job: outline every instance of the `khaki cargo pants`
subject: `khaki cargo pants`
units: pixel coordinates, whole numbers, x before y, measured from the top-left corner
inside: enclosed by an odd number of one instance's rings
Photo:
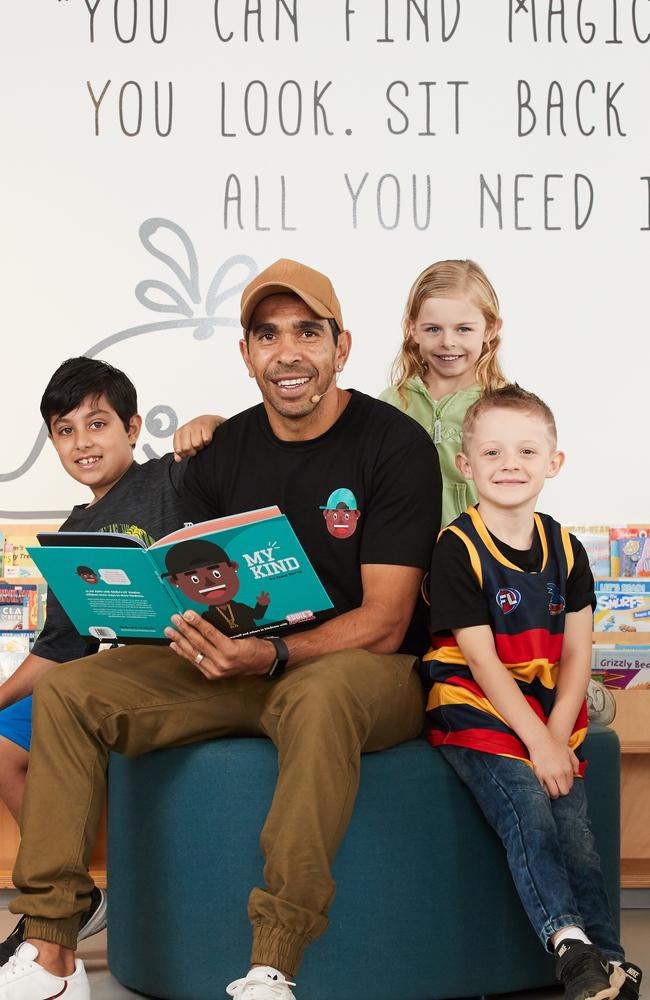
[[[266,889],[253,888],[248,909],[253,928],[252,963],[268,964],[294,975],[308,943],[324,932],[335,886],[329,868],[348,826],[358,787],[361,752],[381,750],[416,736],[423,725],[423,694],[412,656],[371,654],[362,650],[346,650],[308,660],[276,681],[248,676],[209,681],[197,669],[165,647],[126,646],[52,668],[38,683],[34,696],[31,758],[21,820],[22,840],[13,878],[21,893],[10,905],[12,912],[28,914],[26,935],[75,948],[80,914],[87,908],[92,887],[88,866],[104,802],[108,753],[113,750],[132,757],[156,749],[229,735],[265,735],[279,750],[279,775],[273,799],[261,836]]]

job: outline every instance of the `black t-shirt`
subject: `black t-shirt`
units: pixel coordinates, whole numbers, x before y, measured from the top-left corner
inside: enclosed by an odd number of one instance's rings
[[[75,506],[60,530],[69,531],[104,531],[136,535],[148,544],[183,525],[180,490],[187,462],[177,463],[171,454],[140,465],[134,462],[107,494],[94,504]],[[32,650],[34,654],[58,662],[65,662],[82,657],[99,648],[96,641],[80,636],[51,589],[48,588],[46,619],[45,625]]]
[[[430,625],[433,633],[481,625],[490,625],[491,621],[486,598],[471,567],[467,548],[461,539],[451,531],[444,531],[434,550],[429,584],[430,592]],[[574,535],[570,535],[574,559],[574,566],[567,580],[566,613],[576,612],[587,606],[595,607],[594,581],[585,549]],[[512,563],[526,572],[538,572],[542,565],[542,550],[538,532],[534,530],[532,547],[527,550],[514,549],[490,533],[499,551]]]
[[[437,453],[428,435],[416,422],[389,405],[353,390],[347,406],[333,426],[320,437],[305,441],[283,441],[274,436],[262,404],[234,416],[216,430],[212,443],[189,462],[184,484],[184,519],[196,522],[276,504],[285,513],[339,614],[361,606],[363,596],[361,565],[386,564],[428,568],[432,545],[441,514],[441,482]],[[418,653],[427,647],[422,618],[419,629],[413,624],[401,650]]]

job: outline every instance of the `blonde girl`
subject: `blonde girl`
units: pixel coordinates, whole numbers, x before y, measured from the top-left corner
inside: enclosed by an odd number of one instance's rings
[[[472,260],[446,260],[433,263],[421,273],[410,290],[403,318],[403,343],[391,370],[391,385],[379,397],[404,411],[419,422],[431,436],[438,451],[443,481],[442,526],[446,525],[477,500],[472,482],[462,478],[455,465],[455,455],[460,450],[462,421],[467,409],[486,390],[500,387],[506,382],[497,357],[502,323],[496,293],[482,269]]]

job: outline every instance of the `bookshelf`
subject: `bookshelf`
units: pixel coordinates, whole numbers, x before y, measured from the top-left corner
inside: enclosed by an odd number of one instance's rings
[[[618,709],[612,727],[617,732],[621,743],[621,888],[650,888],[650,787],[650,690],[631,690],[612,690]],[[650,642],[650,634],[644,641]]]
[[[20,835],[18,826],[3,802],[0,801],[0,889],[13,889],[12,873],[20,841]],[[89,870],[97,885],[106,887],[106,819],[104,815],[101,823],[100,831]],[[22,535],[31,536],[41,531],[53,531],[60,527],[58,523],[41,524],[15,522],[11,523],[0,523],[0,536]],[[0,558],[0,584],[43,584],[44,580],[41,576],[12,578],[5,579],[2,575],[2,563]]]
[[[611,727],[617,732],[621,745],[621,888],[650,889],[650,825],[647,820],[650,815],[650,689],[619,689],[609,688],[616,701],[616,715]],[[650,632],[610,632],[594,632],[593,639],[595,645],[637,646],[650,645]]]
[[[621,888],[649,889],[650,887],[650,736],[650,689],[638,687],[631,689],[609,688],[616,701],[616,715],[611,725],[619,737],[621,745]],[[593,632],[594,646],[650,646],[650,618],[648,614],[647,577],[645,570],[637,575],[636,558],[648,559],[645,550],[639,552],[638,546],[647,547],[648,525],[628,525],[627,528],[587,528],[574,530],[587,549],[593,569],[609,562],[610,569],[623,576],[596,575],[597,584],[624,582],[626,589],[614,591],[621,596],[621,603],[606,604],[596,612],[596,620],[609,624],[611,630]],[[640,599],[633,613],[625,610],[623,599],[626,594]],[[623,546],[626,540],[633,546],[632,553]],[[609,589],[605,586],[601,590],[606,595]]]

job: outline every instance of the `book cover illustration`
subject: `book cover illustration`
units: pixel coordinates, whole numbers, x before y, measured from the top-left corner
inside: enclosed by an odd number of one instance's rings
[[[35,637],[35,632],[26,630],[20,631],[15,630],[5,631],[0,628],[0,684],[8,679],[15,671],[29,653]]]
[[[610,530],[608,526],[588,526],[586,527],[569,527],[568,529],[581,543],[585,549],[592,573],[595,577],[610,576]]]
[[[646,690],[650,688],[650,667],[634,669],[609,670],[605,671],[603,682],[606,687],[622,690]]]
[[[162,639],[173,614],[192,608],[224,634],[234,638],[286,631],[313,624],[333,615],[333,606],[289,522],[276,506],[195,525],[166,535],[147,549],[127,538],[123,547],[115,547],[116,536],[93,534],[93,545],[83,544],[83,535],[72,535],[73,545],[60,545],[66,533],[59,533],[55,543],[31,550],[32,556],[79,632],[105,641],[112,639]]]
[[[35,535],[5,534],[4,543],[2,576],[8,580],[38,576],[39,572],[29,554],[29,547],[35,545],[37,540]]]
[[[630,526],[626,527],[614,527],[610,530],[611,574],[618,577],[650,577],[650,526]]]
[[[595,580],[596,609],[594,615],[594,632],[650,632],[650,580],[636,579],[620,579],[616,580]]]
[[[608,687],[620,689],[646,688],[650,687],[650,646],[627,646],[614,645],[610,646],[594,646],[592,650],[592,675]]]
[[[20,587],[13,587],[8,584],[0,586],[0,631],[24,630],[30,628],[30,617],[29,598]]]
[[[0,631],[17,630],[38,630],[43,626],[39,624],[39,588],[37,584],[25,585],[0,582]]]

